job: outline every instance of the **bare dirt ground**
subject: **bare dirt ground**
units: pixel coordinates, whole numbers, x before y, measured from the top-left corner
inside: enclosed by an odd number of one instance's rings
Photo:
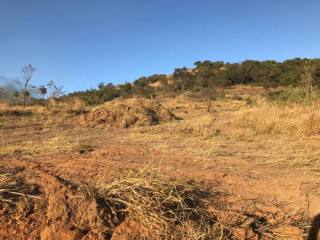
[[[213,204],[211,211],[224,228],[233,232],[229,236],[221,239],[300,239],[307,238],[312,218],[320,212],[320,164],[319,136],[291,136],[275,134],[256,134],[246,135],[233,124],[238,112],[248,104],[245,100],[238,100],[229,98],[213,101],[213,113],[206,113],[206,102],[179,97],[174,99],[162,99],[161,103],[181,119],[146,127],[120,128],[101,126],[89,127],[75,124],[77,116],[57,116],[60,120],[40,114],[18,116],[14,114],[0,117],[0,173],[15,180],[11,202],[0,204],[0,239],[131,239],[153,239],[150,234],[145,234],[144,227],[127,217],[120,222],[114,222],[112,217],[115,213],[89,191],[103,182],[111,182],[126,175],[131,171],[153,171],[159,176],[181,182],[192,182],[209,191],[219,193],[219,206]],[[185,237],[185,239],[211,239],[204,236],[199,238]],[[14,195],[22,192],[24,196]]]

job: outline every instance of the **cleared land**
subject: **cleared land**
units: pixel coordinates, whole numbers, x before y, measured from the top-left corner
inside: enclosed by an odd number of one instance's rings
[[[24,110],[7,108],[0,112],[0,239],[300,239],[307,238],[312,219],[319,212],[320,200],[320,147],[320,105],[287,104],[283,105],[271,103],[263,98],[264,88],[236,87],[227,90],[224,98],[213,101],[211,114],[207,112],[207,101],[191,97],[186,94],[175,98],[164,98],[153,100],[152,107],[141,108],[146,100],[128,101],[119,100],[93,109],[76,107],[64,108],[47,111],[45,107],[31,107]]]

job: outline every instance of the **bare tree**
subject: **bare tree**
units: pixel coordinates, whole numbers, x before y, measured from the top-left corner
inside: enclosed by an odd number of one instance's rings
[[[312,94],[313,90],[313,86],[315,74],[315,64],[310,60],[306,60],[303,66],[302,72],[301,75],[301,82],[302,84],[307,97],[309,99]]]
[[[64,93],[62,89],[63,89],[63,86],[59,86],[55,85],[54,81],[52,80],[50,80],[47,85],[49,91],[50,97],[51,98],[57,98],[63,95]]]
[[[23,105],[25,108],[26,104],[26,98],[29,94],[28,87],[33,75],[33,74],[36,70],[31,64],[27,64],[29,65],[24,66],[21,71],[22,71],[23,75],[23,80],[18,80],[16,81],[20,88],[23,96]]]

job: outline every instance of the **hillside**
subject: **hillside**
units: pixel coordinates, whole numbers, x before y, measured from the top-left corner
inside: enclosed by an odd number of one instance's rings
[[[89,104],[98,104],[118,97],[139,96],[150,98],[160,94],[171,95],[177,95],[187,91],[196,92],[206,95],[215,95],[215,89],[223,87],[241,84],[261,86],[268,88],[272,87],[289,86],[296,87],[301,85],[301,78],[305,65],[312,65],[314,68],[314,85],[320,87],[320,59],[301,59],[297,58],[279,62],[271,60],[265,61],[261,61],[247,60],[240,63],[231,63],[204,61],[196,61],[193,68],[181,68],[175,69],[171,75],[157,74],[147,77],[142,77],[130,83],[115,85],[111,83],[103,83],[99,84],[98,89],[93,89],[85,91],[70,93],[67,97],[78,97]]]

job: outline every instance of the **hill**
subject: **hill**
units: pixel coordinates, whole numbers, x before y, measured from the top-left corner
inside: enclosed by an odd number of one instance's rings
[[[214,94],[211,92],[220,87],[230,86],[240,84],[262,86],[266,88],[284,86],[297,86],[301,85],[301,75],[306,64],[312,64],[314,67],[314,86],[320,86],[320,59],[304,59],[296,58],[280,62],[269,60],[263,61],[247,60],[240,63],[226,63],[221,61],[213,62],[208,60],[195,62],[193,68],[186,68],[186,67],[175,69],[171,75],[157,74],[137,79],[131,83],[126,83],[117,85],[101,83],[97,89],[93,89],[71,93],[65,97],[78,97],[89,104],[97,104],[112,100],[118,97],[139,96],[150,98],[160,94],[171,95],[177,95],[187,91],[196,92],[201,92],[203,95]]]

